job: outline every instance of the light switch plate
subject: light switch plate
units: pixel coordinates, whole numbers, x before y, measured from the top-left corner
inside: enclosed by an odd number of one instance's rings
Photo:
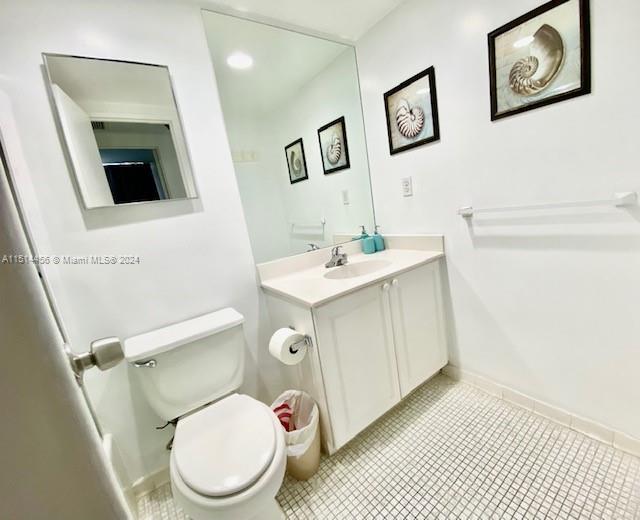
[[[406,177],[401,179],[402,194],[404,197],[408,197],[413,196],[412,179],[411,177]]]
[[[349,192],[348,190],[342,190],[342,201],[344,205],[350,205]]]

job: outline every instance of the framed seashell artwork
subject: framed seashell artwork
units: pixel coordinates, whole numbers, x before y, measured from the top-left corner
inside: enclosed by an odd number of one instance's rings
[[[308,179],[308,173],[302,137],[300,138],[285,147],[285,152],[289,174],[290,182],[292,184]]]
[[[430,67],[405,81],[384,94],[384,100],[386,113],[388,137],[390,153],[393,155],[440,139],[435,74],[434,67]]]
[[[589,0],[553,0],[495,30],[488,35],[491,109],[491,119],[495,120],[554,103],[590,93],[591,87]]]
[[[324,173],[326,175],[350,168],[350,162],[346,130],[345,119],[343,116],[325,125],[318,129],[318,135]]]

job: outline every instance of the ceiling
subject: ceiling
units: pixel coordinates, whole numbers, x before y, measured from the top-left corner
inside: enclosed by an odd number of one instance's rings
[[[314,78],[343,52],[354,52],[351,46],[221,14],[204,11],[203,16],[206,34],[212,58],[221,100],[226,116],[252,116],[267,113],[282,105],[289,97]],[[226,62],[228,55],[238,51],[251,55],[255,63],[250,70],[231,69]]]
[[[246,13],[322,33],[326,35],[346,40],[356,41],[369,29],[405,0],[209,0],[202,3],[206,8],[209,4],[212,9],[219,7],[233,10],[242,13]]]

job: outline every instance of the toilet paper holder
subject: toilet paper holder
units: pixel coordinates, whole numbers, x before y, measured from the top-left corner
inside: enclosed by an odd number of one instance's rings
[[[289,346],[289,352],[292,354],[297,354],[301,348],[305,346],[309,348],[312,347],[313,343],[311,337],[305,333],[303,339],[300,340],[294,343]],[[295,331],[296,330],[293,326],[289,326],[289,328]]]

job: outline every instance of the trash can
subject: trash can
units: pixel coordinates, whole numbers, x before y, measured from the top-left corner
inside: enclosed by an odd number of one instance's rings
[[[307,480],[316,473],[319,466],[320,454],[319,410],[313,399],[305,391],[289,390],[279,396],[272,405],[272,409],[283,426],[287,451],[287,473],[298,480]]]

